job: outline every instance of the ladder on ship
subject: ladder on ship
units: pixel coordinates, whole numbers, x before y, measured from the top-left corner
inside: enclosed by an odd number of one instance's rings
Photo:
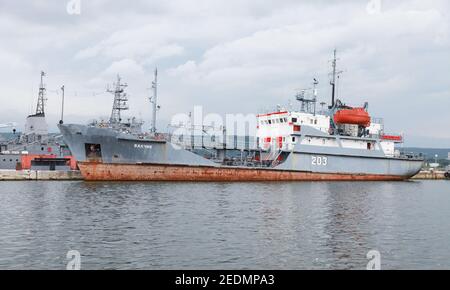
[[[277,150],[279,151],[275,152],[276,154],[272,160],[273,160],[271,164],[271,167],[274,167],[280,164],[279,157],[281,156],[282,152],[281,150]]]

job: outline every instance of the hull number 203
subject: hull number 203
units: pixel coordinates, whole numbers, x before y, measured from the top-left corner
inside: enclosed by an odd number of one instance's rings
[[[328,163],[328,159],[327,157],[319,156],[312,156],[311,159],[311,164],[317,166],[326,166]]]

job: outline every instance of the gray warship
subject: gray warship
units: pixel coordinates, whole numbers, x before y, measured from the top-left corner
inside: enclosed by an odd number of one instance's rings
[[[44,82],[45,72],[41,72],[38,98],[35,113],[27,116],[24,131],[19,134],[16,130],[16,123],[5,124],[4,128],[12,128],[12,132],[8,134],[4,134],[5,137],[0,141],[0,169],[13,170],[31,169],[52,170],[76,170],[76,164],[71,155],[70,151],[63,141],[62,135],[49,133],[45,112],[46,88]]]
[[[112,125],[100,126],[96,124],[85,125],[77,124],[60,124],[59,128],[66,142],[77,161],[83,177],[87,180],[107,180],[182,181],[378,181],[395,181],[408,179],[418,173],[423,165],[424,160],[421,155],[409,154],[399,151],[396,146],[404,141],[402,135],[385,133],[383,120],[370,117],[367,103],[360,107],[349,106],[335,98],[336,76],[336,53],[333,64],[331,103],[327,109],[316,110],[317,98],[316,79],[312,90],[299,92],[295,97],[300,103],[300,110],[290,110],[280,107],[275,111],[256,116],[257,131],[256,136],[227,136],[225,130],[223,136],[210,136],[204,132],[200,136],[192,133],[181,135],[166,133],[160,133],[156,130],[157,96],[157,70],[152,84],[153,94],[151,101],[153,108],[152,126],[150,132],[124,129],[127,125],[120,125],[120,113],[125,107],[114,107],[111,115]],[[118,85],[115,92],[115,100],[125,106],[123,89]]]

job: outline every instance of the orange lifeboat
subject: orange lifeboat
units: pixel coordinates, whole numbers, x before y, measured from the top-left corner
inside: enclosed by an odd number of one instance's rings
[[[350,109],[342,109],[335,113],[334,118],[334,122],[337,124],[350,124],[357,125],[365,127],[369,127],[371,122],[371,119],[369,115],[365,110],[364,108],[352,108]]]

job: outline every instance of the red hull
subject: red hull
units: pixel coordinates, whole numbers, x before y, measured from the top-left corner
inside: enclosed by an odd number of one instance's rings
[[[79,167],[85,180],[92,181],[182,181],[223,182],[243,182],[266,181],[399,181],[409,178],[404,176],[384,175],[358,174],[340,174],[285,171],[267,169],[216,167],[186,166],[170,165],[144,164],[109,164],[86,162],[79,162]]]

